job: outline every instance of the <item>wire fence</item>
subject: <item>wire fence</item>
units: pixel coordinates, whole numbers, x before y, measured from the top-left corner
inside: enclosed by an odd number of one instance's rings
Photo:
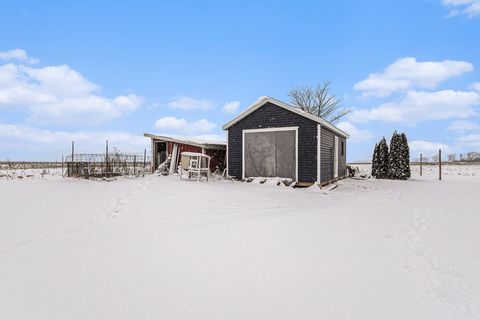
[[[104,154],[74,154],[72,160],[72,155],[68,155],[64,157],[64,162],[103,162],[107,161],[126,162],[145,162],[150,162],[150,156],[143,153],[116,153],[108,154],[102,153]]]
[[[64,156],[64,161],[67,170],[66,173],[68,177],[82,177],[86,178],[95,177],[108,177],[126,175],[133,175],[135,176],[147,174],[151,169],[151,163],[150,158],[145,152],[142,154],[131,153],[93,154],[76,154]]]

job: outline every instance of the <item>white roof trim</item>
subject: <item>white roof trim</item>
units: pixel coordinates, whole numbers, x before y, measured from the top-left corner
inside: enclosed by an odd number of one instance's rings
[[[183,144],[195,146],[208,149],[222,149],[226,147],[226,142],[220,141],[209,141],[197,139],[192,139],[173,137],[157,135],[146,133],[144,133],[144,137],[146,137],[150,138],[154,140],[166,141],[170,142]]]
[[[349,137],[349,135],[327,121],[321,118],[314,115],[308,113],[298,108],[292,106],[276,99],[266,96],[262,96],[257,99],[257,101],[250,106],[235,118],[223,126],[223,129],[226,130],[230,127],[250,114],[264,105],[269,102],[275,105],[297,114],[314,121],[329,129],[338,134],[347,138]]]

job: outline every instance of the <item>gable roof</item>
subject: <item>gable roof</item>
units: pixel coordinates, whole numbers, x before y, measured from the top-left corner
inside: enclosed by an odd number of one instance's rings
[[[295,107],[273,98],[266,96],[262,96],[257,99],[257,101],[250,106],[240,114],[232,120],[224,125],[222,129],[226,130],[230,127],[244,118],[269,102],[277,106],[304,117],[316,122],[323,126],[340,135],[347,138],[349,137],[349,135],[329,122],[319,117],[306,112],[300,109]]]

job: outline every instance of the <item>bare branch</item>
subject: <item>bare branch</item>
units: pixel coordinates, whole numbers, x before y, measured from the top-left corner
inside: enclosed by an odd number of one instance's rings
[[[342,106],[343,100],[342,98],[338,98],[334,95],[330,93],[330,89],[331,81],[326,81],[322,84],[319,84],[315,87],[292,88],[288,94],[291,102],[291,103],[302,110],[322,118],[330,122],[334,122],[339,120],[350,112],[350,110]]]

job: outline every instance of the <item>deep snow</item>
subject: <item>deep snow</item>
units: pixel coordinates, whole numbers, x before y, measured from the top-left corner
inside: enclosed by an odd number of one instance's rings
[[[410,181],[343,180],[335,190],[313,188],[303,189],[246,183],[219,182],[201,183],[182,181],[177,177],[122,178],[112,182],[69,179],[56,175],[19,179],[0,179],[0,319],[321,319],[480,319],[480,176],[478,168],[464,169],[465,175],[449,174],[441,181],[436,180],[434,168],[421,178],[415,171]],[[454,167],[447,172],[458,173]]]

